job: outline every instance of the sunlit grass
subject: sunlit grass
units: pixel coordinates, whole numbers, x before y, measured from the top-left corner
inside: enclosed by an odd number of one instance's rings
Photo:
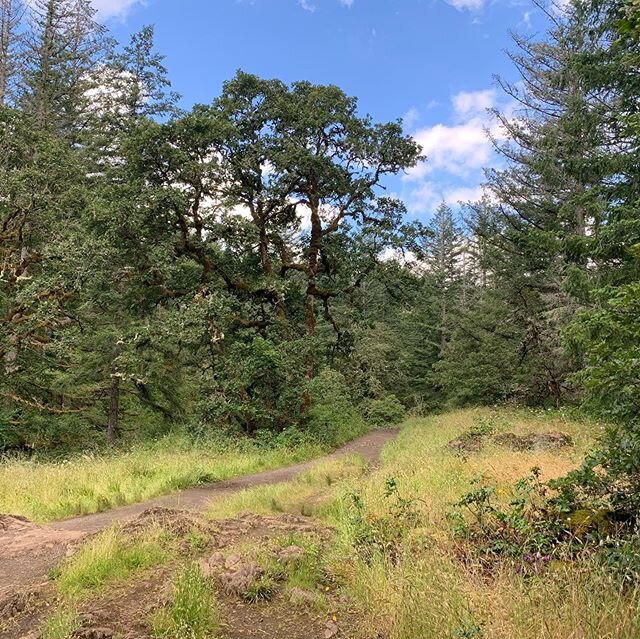
[[[39,522],[43,522],[102,511],[118,506],[142,501],[206,482],[217,481],[287,465],[322,454],[323,449],[317,444],[305,444],[294,448],[280,447],[264,449],[246,442],[236,448],[209,443],[194,444],[179,438],[168,438],[154,445],[140,446],[128,452],[118,452],[106,455],[76,457],[69,461],[54,463],[41,463],[23,460],[10,460],[0,463],[0,512],[22,515]]]
[[[155,637],[170,639],[214,639],[221,625],[220,615],[211,583],[203,577],[197,565],[192,563],[184,569],[174,581],[172,599],[168,606],[155,613],[151,620],[152,631]]]
[[[145,531],[142,536],[132,537],[125,535],[119,527],[114,526],[98,534],[87,542],[73,555],[64,561],[56,571],[55,578],[57,590],[64,599],[75,600],[96,592],[113,583],[124,581],[134,574],[147,568],[167,561],[172,554],[171,541],[163,530],[151,528]]]
[[[346,456],[333,460],[318,462],[312,468],[296,477],[294,481],[250,488],[224,498],[216,498],[209,507],[206,515],[215,519],[230,517],[242,512],[252,512],[258,514],[271,514],[285,512],[300,514],[310,514],[311,505],[307,503],[309,499],[345,480],[352,479],[362,476],[366,469],[366,464],[360,456]]]
[[[540,466],[544,480],[562,475],[577,465],[600,431],[599,425],[574,422],[554,414],[537,414],[514,411],[467,410],[408,422],[396,441],[386,447],[381,468],[346,487],[340,486],[316,513],[338,530],[338,542],[333,550],[332,569],[362,611],[364,634],[377,632],[390,639],[492,638],[498,639],[635,639],[640,636],[640,599],[638,589],[623,590],[611,575],[588,559],[560,564],[538,576],[528,578],[516,572],[510,564],[498,565],[490,575],[479,566],[464,564],[456,556],[446,516],[452,504],[470,489],[470,481],[479,475],[503,489],[504,499],[509,500],[511,484],[529,473],[532,466]],[[407,530],[400,556],[394,563],[379,556],[368,562],[354,556],[350,494],[358,493],[371,517],[382,516],[389,512],[389,498],[385,496],[385,478],[395,477],[400,495],[411,500],[422,519],[419,530]],[[573,448],[543,452],[514,452],[489,444],[480,452],[458,458],[446,448],[446,443],[481,420],[490,420],[499,431],[521,433],[560,431],[571,434],[576,444]]]

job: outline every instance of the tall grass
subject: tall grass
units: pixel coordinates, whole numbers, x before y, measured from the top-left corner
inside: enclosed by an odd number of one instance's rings
[[[346,480],[352,480],[362,476],[367,468],[363,458],[356,455],[348,455],[335,460],[318,462],[310,469],[300,474],[292,481],[246,489],[228,497],[214,501],[206,514],[210,517],[216,519],[234,516],[239,513],[248,511],[259,514],[270,514],[284,512],[290,512],[298,514],[310,514],[309,500],[332,487]]]
[[[312,513],[336,529],[335,544],[323,559],[337,582],[360,610],[363,636],[384,636],[390,639],[632,639],[640,638],[640,592],[633,588],[622,589],[614,577],[588,558],[567,562],[555,562],[541,575],[522,575],[507,561],[488,572],[485,566],[460,559],[446,515],[456,501],[470,489],[472,479],[481,476],[496,486],[496,496],[506,502],[512,498],[512,486],[535,466],[540,468],[543,481],[560,476],[577,466],[602,429],[598,424],[578,422],[554,412],[536,413],[519,411],[479,409],[452,412],[432,418],[408,420],[398,438],[384,449],[380,468],[369,475],[334,467],[317,467],[314,476],[301,477],[287,484],[252,489],[217,503],[211,514],[224,517],[245,509],[262,512],[303,511],[310,502]],[[572,436],[576,446],[562,450],[535,452],[514,452],[487,442],[481,452],[456,457],[447,447],[447,442],[480,423],[498,431],[518,433],[561,431]],[[368,542],[360,524],[386,520],[398,535],[398,552],[392,556],[359,553],[358,545]],[[399,497],[409,501],[419,517],[419,524],[405,527],[395,520],[388,489],[390,476],[394,478]],[[363,507],[363,521],[354,518],[354,496]]]
[[[195,442],[185,438],[173,436],[150,445],[139,445],[126,452],[115,452],[111,454],[78,456],[67,461],[41,463],[34,461],[10,459],[0,463],[0,512],[22,515],[38,522],[44,522],[102,511],[118,506],[142,501],[206,482],[217,481],[295,463],[321,454],[325,449],[318,444],[301,442],[294,446],[280,446],[262,447],[247,440],[230,445],[219,442]]]
[[[545,479],[560,476],[577,464],[599,430],[598,425],[578,423],[558,416],[517,412],[459,411],[433,418],[410,421],[397,440],[386,448],[381,469],[335,492],[331,499],[320,507],[319,515],[337,528],[339,541],[333,557],[333,569],[364,614],[364,631],[395,639],[605,639],[637,639],[640,635],[640,594],[637,589],[622,589],[612,575],[589,559],[554,564],[548,571],[536,576],[521,575],[507,562],[487,573],[486,566],[464,563],[458,558],[445,515],[453,503],[468,490],[471,479],[481,474],[499,486],[498,493],[509,499],[511,483],[527,474],[532,466],[539,466]],[[420,515],[420,527],[406,529],[399,539],[400,553],[391,560],[383,555],[362,559],[354,551],[362,540],[355,529],[350,494],[357,493],[372,521],[389,514],[389,498],[385,492],[385,479],[394,476],[400,493]],[[558,430],[571,434],[577,445],[572,449],[549,452],[513,452],[488,444],[482,452],[458,458],[445,448],[447,442],[481,420],[491,420],[495,429],[518,433]]]

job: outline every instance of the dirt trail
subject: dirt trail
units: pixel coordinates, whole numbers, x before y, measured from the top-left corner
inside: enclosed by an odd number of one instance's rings
[[[205,510],[214,499],[257,486],[286,482],[320,462],[350,454],[358,454],[371,464],[376,464],[382,449],[398,432],[394,429],[379,429],[351,442],[327,456],[291,466],[235,478],[189,489],[173,494],[91,515],[59,521],[45,526],[39,526],[20,518],[0,517],[0,601],[3,594],[39,584],[45,579],[48,571],[65,555],[68,544],[106,528],[116,522],[126,522],[135,518],[149,508],[160,507],[193,510]]]

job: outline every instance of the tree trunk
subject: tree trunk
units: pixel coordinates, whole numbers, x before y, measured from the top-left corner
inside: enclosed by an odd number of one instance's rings
[[[108,444],[113,445],[119,437],[119,411],[120,389],[120,376],[116,373],[111,374],[110,395],[108,415],[107,436],[107,440]]]
[[[315,365],[312,338],[314,337],[316,328],[315,306],[316,281],[319,256],[322,243],[322,223],[319,212],[319,204],[316,198],[310,198],[311,204],[311,228],[308,258],[307,285],[305,304],[305,322],[309,348],[305,361],[305,380],[309,381],[313,378]],[[310,405],[310,394],[305,390],[303,397],[302,412],[306,413]]]
[[[0,3],[0,103],[4,103],[6,98],[7,87],[9,72],[9,55],[10,29],[12,9],[12,0],[1,0]]]

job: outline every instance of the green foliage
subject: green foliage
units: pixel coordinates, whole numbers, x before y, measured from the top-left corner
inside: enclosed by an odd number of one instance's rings
[[[513,498],[507,508],[494,501],[496,494],[495,488],[479,479],[475,480],[476,487],[457,501],[454,508],[448,515],[455,536],[468,542],[472,553],[478,552],[485,561],[493,561],[500,557],[505,556],[518,561],[520,571],[536,573],[543,569],[555,554],[564,529],[562,520],[547,508],[547,488],[540,480],[539,468],[533,468],[530,475],[516,483]]]
[[[340,444],[355,438],[365,432],[366,426],[361,415],[354,405],[345,377],[339,372],[329,369],[324,369],[312,380],[308,383],[307,387],[311,404],[308,415],[307,432],[325,444],[334,445]]]
[[[599,308],[584,311],[566,332],[566,338],[569,346],[577,356],[584,358],[585,364],[577,377],[583,383],[586,393],[586,405],[591,411],[622,424],[627,424],[631,432],[640,421],[640,284],[633,283],[624,286],[604,289],[599,292]]]
[[[261,337],[255,337],[248,342],[238,342],[232,345],[218,369],[215,382],[201,406],[202,417],[208,423],[239,429],[253,435],[258,429],[279,432],[288,427],[301,424],[293,416],[300,412],[303,400],[303,363],[297,343],[276,344]]]
[[[401,495],[395,477],[386,477],[385,482],[384,494],[385,502],[385,513],[378,516],[368,511],[362,496],[358,493],[350,493],[346,496],[350,503],[347,528],[350,542],[363,561],[370,564],[377,558],[382,558],[394,563],[400,559],[402,543],[411,529],[417,528],[422,520],[414,498]]]
[[[364,403],[364,415],[368,422],[375,426],[384,426],[395,425],[401,422],[406,415],[406,409],[394,395],[390,394],[382,398],[369,400]]]

